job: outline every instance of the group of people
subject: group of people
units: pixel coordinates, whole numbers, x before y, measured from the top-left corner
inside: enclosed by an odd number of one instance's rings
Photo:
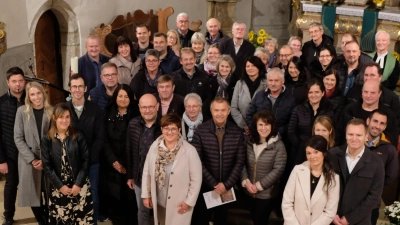
[[[278,50],[277,39],[267,38],[263,47],[257,49],[245,39],[246,25],[240,22],[233,23],[231,39],[220,30],[220,22],[213,17],[207,21],[205,34],[190,31],[188,14],[180,13],[176,18],[177,30],[153,34],[145,24],[136,24],[135,31],[138,42],[134,43],[126,37],[117,37],[112,59],[100,54],[100,38],[90,35],[86,41],[87,53],[78,60],[78,71],[71,71],[68,87],[72,97],[70,101],[51,106],[44,88],[37,82],[27,83],[21,68],[13,67],[7,71],[8,92],[0,97],[0,172],[6,175],[4,194],[4,225],[13,224],[18,184],[18,206],[31,208],[39,224],[96,224],[111,218],[126,224],[149,225],[153,209],[154,224],[179,224],[208,225],[211,220],[216,225],[227,224],[230,203],[208,209],[202,193],[211,192],[222,197],[235,191],[239,199],[246,202],[255,225],[268,223],[271,211],[282,216],[286,224],[316,224],[321,225],[376,224],[381,199],[393,202],[398,196],[386,195],[382,191],[397,179],[398,163],[397,147],[400,124],[399,99],[393,91],[399,78],[399,64],[387,50],[391,39],[386,31],[376,32],[376,52],[367,55],[361,52],[356,37],[345,33],[342,38],[343,55],[337,56],[332,39],[324,34],[322,24],[310,23],[309,30],[311,39],[303,44],[301,38],[293,37]]]

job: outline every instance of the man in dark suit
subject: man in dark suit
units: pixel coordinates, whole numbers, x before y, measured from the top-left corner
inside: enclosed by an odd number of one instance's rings
[[[331,149],[329,152],[332,158],[332,163],[335,171],[340,177],[340,190],[341,188],[338,210],[337,214],[333,220],[333,224],[338,225],[371,225],[371,212],[380,201],[381,196],[384,184],[384,178],[385,174],[382,160],[364,145],[367,137],[367,127],[364,121],[356,118],[349,121],[346,130],[346,137],[347,145]]]
[[[255,47],[248,41],[244,39],[246,32],[246,25],[241,22],[235,22],[232,27],[232,32],[233,38],[230,38],[224,41],[219,44],[219,49],[221,54],[226,54],[230,55],[233,59],[236,65],[236,68],[232,75],[237,79],[234,80],[239,80],[243,71],[245,59],[253,55],[255,51]]]
[[[185,12],[178,14],[176,21],[177,28],[176,31],[178,32],[180,40],[181,47],[190,47],[192,46],[191,41],[191,39],[193,35],[195,32],[194,31],[189,29],[189,17]]]
[[[157,89],[158,93],[155,95],[157,100],[157,101],[160,105],[161,110],[158,111],[158,114],[159,118],[160,118],[168,113],[175,113],[179,116],[182,117],[183,114],[185,110],[184,105],[184,98],[181,96],[173,93],[175,88],[175,84],[173,78],[169,75],[162,75],[157,81]]]

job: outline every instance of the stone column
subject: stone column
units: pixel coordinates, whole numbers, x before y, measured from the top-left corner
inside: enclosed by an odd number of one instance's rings
[[[236,21],[235,10],[238,0],[207,0],[208,3],[207,8],[208,6],[207,13],[207,18],[217,18],[221,23],[221,29],[223,33],[228,35],[231,36],[232,26],[235,21]]]
[[[265,1],[267,0],[253,0],[252,21],[252,27],[256,32],[260,29],[264,29],[267,33],[280,40],[280,44],[287,41],[289,38],[289,34],[288,29],[290,13],[291,1],[273,0]]]

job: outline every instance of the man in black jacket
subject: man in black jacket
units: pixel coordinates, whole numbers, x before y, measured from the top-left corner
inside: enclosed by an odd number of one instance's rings
[[[221,42],[218,46],[221,54],[226,54],[230,55],[236,64],[236,68],[232,75],[234,76],[236,81],[240,79],[243,72],[244,65],[245,61],[248,57],[253,55],[255,51],[255,47],[248,41],[244,39],[246,32],[246,24],[239,22],[235,22],[232,27],[232,35],[233,37]]]
[[[229,39],[229,36],[225,35],[220,29],[221,27],[221,23],[215,18],[211,18],[207,21],[206,25],[207,31],[205,34],[206,42],[206,50],[207,48],[207,47],[213,44],[217,44],[217,45],[221,42],[227,39]]]
[[[262,110],[267,110],[273,113],[276,118],[276,124],[278,127],[279,134],[283,137],[286,137],[288,124],[289,124],[291,113],[295,105],[295,99],[289,92],[285,90],[284,81],[284,73],[278,68],[272,68],[268,73],[267,78],[267,82],[268,86],[266,90],[258,92],[253,99],[251,103],[247,112],[246,121],[247,124],[250,128],[254,114]]]
[[[158,92],[155,96],[161,108],[158,112],[158,114],[159,118],[160,118],[168,113],[176,113],[181,118],[185,110],[184,103],[184,98],[181,96],[173,93],[175,88],[175,84],[173,78],[169,75],[162,75],[158,80],[157,84],[157,88]]]
[[[166,74],[170,74],[175,71],[181,68],[180,61],[179,63],[179,58],[174,52],[168,44],[167,41],[167,35],[163,33],[158,32],[154,34],[153,42],[154,40],[154,49],[158,51],[160,56],[156,57],[160,59],[159,67],[161,68],[162,72]],[[145,59],[146,61],[146,55],[148,55],[146,51]],[[147,66],[147,62],[146,67],[148,70]],[[132,82],[131,85],[132,87]]]
[[[384,184],[384,165],[377,155],[370,150],[364,144],[367,137],[367,128],[364,121],[360,119],[353,119],[347,124],[346,135],[347,145],[331,149],[329,152],[332,158],[333,168],[340,178],[340,197],[338,211],[333,221],[335,225],[351,224],[352,225],[371,225],[371,213],[380,200]]]
[[[222,225],[226,224],[228,214],[229,204],[222,205],[211,209],[207,209],[202,193],[213,191],[217,194],[220,195],[231,189],[239,179],[244,165],[245,157],[245,151],[246,147],[242,129],[235,124],[227,120],[230,110],[230,104],[225,98],[217,97],[211,102],[211,109],[212,119],[200,124],[196,129],[193,137],[192,144],[198,152],[202,162],[203,172],[203,178],[202,187],[194,211],[192,219],[192,224],[201,225],[208,225],[211,218],[211,215],[214,211],[214,225]]]
[[[314,22],[310,24],[308,29],[311,40],[304,43],[302,50],[302,53],[301,58],[304,63],[306,63],[307,67],[309,67],[313,61],[318,60],[318,56],[321,49],[323,47],[327,45],[333,45],[333,39],[330,37],[324,34],[323,26],[319,23],[318,22]],[[331,53],[334,55],[336,55],[336,53],[335,48],[331,48],[335,51]]]
[[[191,41],[192,36],[195,32],[189,29],[189,25],[190,21],[189,20],[189,16],[185,13],[183,12],[177,15],[176,23],[177,27],[176,31],[178,32],[180,40],[181,47],[190,47],[192,46]]]
[[[141,196],[141,185],[143,169],[146,157],[151,144],[161,135],[161,131],[159,121],[157,120],[157,116],[159,108],[159,104],[153,94],[144,94],[139,101],[139,107],[141,115],[132,119],[128,124],[126,145],[127,167],[127,177],[128,179],[127,184],[131,190],[135,190],[136,199],[138,208],[138,225],[150,225],[150,210],[144,206]]]
[[[71,122],[73,127],[82,131],[89,149],[89,178],[93,197],[94,215],[93,213],[94,224],[97,224],[97,220],[99,219],[99,172],[100,152],[101,152],[105,136],[105,126],[104,114],[98,105],[90,101],[85,100],[84,95],[87,89],[87,87],[83,78],[80,74],[75,74],[70,77],[68,85],[72,98],[72,100],[66,103],[72,113],[71,116]],[[100,220],[105,220],[105,218]]]
[[[182,48],[181,51],[180,61],[182,65],[182,68],[172,73],[171,76],[174,80],[176,86],[175,93],[183,97],[190,93],[195,93],[199,95],[202,99],[203,103],[203,113],[209,114],[209,108],[212,97],[212,93],[210,84],[210,80],[207,75],[204,71],[198,69],[195,65],[195,52],[190,48]]]
[[[6,180],[4,188],[4,220],[3,225],[10,225],[13,223],[13,219],[15,212],[15,204],[17,192],[17,187],[19,182],[18,169],[18,150],[14,142],[14,125],[16,112],[19,106],[24,105],[25,95],[25,87],[26,81],[24,77],[24,72],[18,67],[11,67],[6,73],[7,85],[10,89],[5,94],[0,97],[0,142],[0,173],[5,174]]]
[[[385,168],[385,174],[384,187],[388,187],[390,185],[396,180],[398,168],[399,166],[397,149],[387,140],[384,131],[386,128],[388,120],[386,113],[383,110],[375,109],[368,118],[366,122],[368,126],[368,131],[367,138],[365,144],[372,152],[377,154],[384,164]],[[395,194],[388,189],[384,191],[382,197],[384,197],[385,203],[390,204],[395,200]],[[372,211],[371,220],[372,224],[376,224],[379,214],[380,201]]]

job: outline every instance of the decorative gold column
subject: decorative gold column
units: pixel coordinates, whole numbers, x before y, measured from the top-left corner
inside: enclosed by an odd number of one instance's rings
[[[6,52],[7,48],[6,41],[6,34],[5,30],[6,26],[3,22],[0,22],[0,55]]]
[[[235,11],[236,5],[238,1],[236,0],[207,0],[208,4],[207,8],[207,18],[214,18],[218,19],[221,23],[221,29],[223,33],[231,36],[232,26],[234,22],[235,20],[236,22]]]

